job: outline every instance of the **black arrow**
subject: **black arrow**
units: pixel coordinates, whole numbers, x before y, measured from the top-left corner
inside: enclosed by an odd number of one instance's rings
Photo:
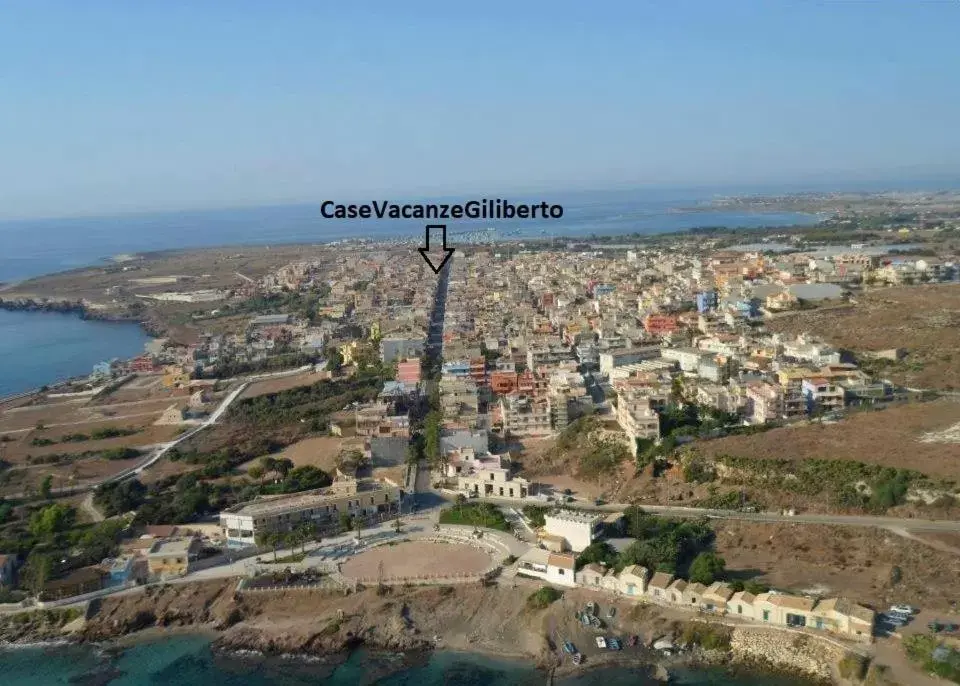
[[[418,248],[418,250],[435,274],[439,273],[456,249],[447,247],[446,229],[446,225],[427,225],[425,228],[425,247]],[[443,258],[438,265],[435,265],[430,256],[430,229],[442,229],[442,248],[444,252]]]

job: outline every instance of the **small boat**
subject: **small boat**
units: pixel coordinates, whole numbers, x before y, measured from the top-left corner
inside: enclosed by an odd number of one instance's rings
[[[636,646],[639,640],[638,636],[636,635],[631,635],[628,640],[628,644],[631,648],[632,647]]]
[[[611,638],[607,639],[607,643],[608,649],[618,651],[622,649],[622,646],[620,642],[617,638]]]
[[[608,611],[607,616],[609,618],[613,618],[616,614],[616,609],[615,607],[611,607]]]
[[[564,641],[562,645],[563,651],[571,655],[575,653],[575,648],[572,643],[568,641]]]
[[[572,659],[573,663],[578,666],[582,664],[583,660],[583,658],[582,654],[578,652],[573,654]]]
[[[595,640],[596,640],[596,644],[598,648],[603,649],[605,649],[607,646],[605,638],[601,636],[597,636]]]
[[[592,601],[587,604],[586,609],[587,613],[591,615],[597,615],[597,606],[595,602]]]

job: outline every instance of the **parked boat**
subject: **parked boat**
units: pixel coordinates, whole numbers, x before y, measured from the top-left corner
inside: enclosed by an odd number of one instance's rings
[[[583,660],[583,657],[581,653],[574,653],[572,657],[572,660],[574,664],[578,666],[582,664]]]
[[[598,648],[603,649],[605,649],[607,646],[605,638],[601,636],[597,636],[595,640],[596,640],[596,644]]]

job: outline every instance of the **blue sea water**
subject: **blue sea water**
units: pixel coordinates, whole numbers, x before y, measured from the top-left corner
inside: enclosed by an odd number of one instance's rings
[[[399,655],[376,655],[357,650],[344,664],[330,665],[293,659],[252,657],[226,657],[210,651],[208,636],[176,635],[137,644],[121,652],[103,651],[87,646],[72,646],[0,650],[0,683],[11,686],[51,686],[55,684],[71,684],[75,686],[142,686],[166,684],[181,686],[302,686],[317,684],[333,686],[542,686],[547,677],[528,663],[464,653],[440,652],[412,661]],[[674,683],[683,686],[802,686],[806,682],[793,677],[755,673],[732,673],[720,668],[676,671]],[[639,669],[627,667],[604,667],[556,680],[557,686],[652,686],[656,683]]]
[[[23,391],[69,377],[90,374],[95,363],[117,357],[126,358],[142,353],[145,345],[150,339],[138,325],[129,323],[114,323],[82,319],[76,314],[0,310],[0,397]]]

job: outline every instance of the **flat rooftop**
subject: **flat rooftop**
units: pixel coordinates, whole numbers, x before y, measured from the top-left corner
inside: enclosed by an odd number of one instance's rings
[[[196,539],[190,538],[182,538],[178,539],[167,539],[158,541],[152,545],[148,553],[150,556],[159,555],[184,555],[189,553],[194,545]]]
[[[356,494],[387,490],[389,488],[399,488],[389,483],[372,480],[357,480],[356,492],[336,485],[321,489],[295,494],[278,496],[267,499],[263,499],[224,510],[222,514],[244,515],[254,517],[279,513],[300,511],[314,507],[322,506],[334,500],[352,497]]]
[[[605,518],[605,514],[584,511],[564,510],[547,513],[545,517],[571,522],[587,524],[592,524],[601,521]]]

